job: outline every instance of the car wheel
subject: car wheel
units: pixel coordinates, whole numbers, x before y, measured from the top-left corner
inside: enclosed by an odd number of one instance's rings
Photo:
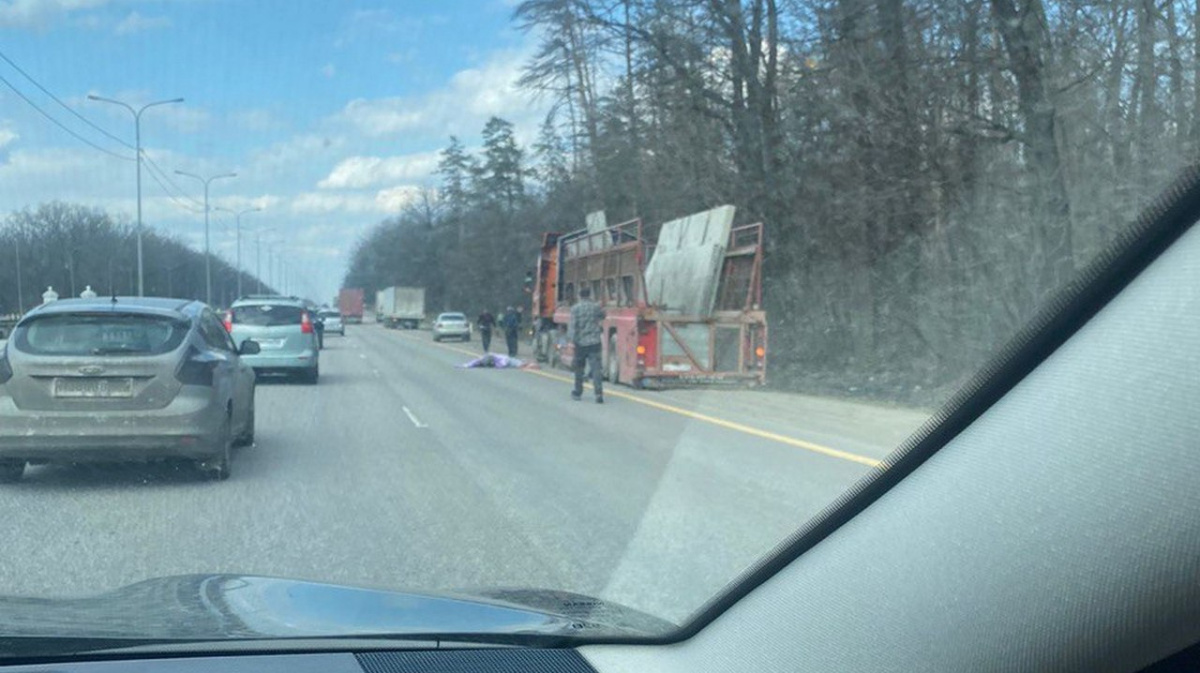
[[[26,461],[10,460],[0,461],[0,483],[14,483],[20,481],[23,475],[26,465]]]
[[[441,338],[440,337],[435,335],[434,337],[433,335],[433,341],[436,342],[440,342],[441,340]]]
[[[252,387],[250,407],[248,411],[248,416],[245,428],[234,443],[235,447],[244,447],[253,445],[255,438],[255,413],[254,390]]]
[[[305,383],[310,385],[314,385],[318,383],[319,377],[319,365],[305,373],[304,378]]]
[[[471,337],[472,336],[468,335],[464,337],[463,336],[463,341],[465,342],[469,342],[471,341]]]
[[[227,480],[231,474],[232,452],[232,421],[228,413],[219,434],[217,442],[219,446],[216,452],[211,456],[201,460],[197,464],[201,472],[206,479],[216,481]]]

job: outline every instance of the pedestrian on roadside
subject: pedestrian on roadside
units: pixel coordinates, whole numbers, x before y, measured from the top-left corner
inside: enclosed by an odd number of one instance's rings
[[[484,353],[489,352],[493,329],[496,327],[496,320],[493,314],[489,311],[485,309],[483,313],[477,318],[477,325],[480,331],[483,350]]]
[[[573,400],[579,401],[582,396],[585,373],[590,372],[592,380],[596,403],[603,404],[603,398],[601,362],[602,322],[605,317],[605,311],[600,305],[592,301],[590,288],[582,287],[579,291],[579,301],[571,308],[567,337],[574,347],[574,388],[571,395]]]
[[[517,312],[513,306],[509,306],[506,310],[501,322],[505,335],[506,343],[509,357],[517,357],[518,353],[518,337],[521,324],[521,317]]]

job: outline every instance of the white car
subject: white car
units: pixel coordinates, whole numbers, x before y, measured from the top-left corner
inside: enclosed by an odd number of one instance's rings
[[[323,324],[323,330],[325,334],[337,333],[341,336],[345,337],[345,323],[341,314],[337,311],[321,310],[318,315]]]
[[[471,324],[463,313],[449,312],[439,314],[433,324],[433,341],[440,341],[445,338],[456,338],[465,341],[471,341]]]

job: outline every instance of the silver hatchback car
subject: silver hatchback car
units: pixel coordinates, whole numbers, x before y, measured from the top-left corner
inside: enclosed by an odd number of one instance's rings
[[[303,300],[293,297],[259,295],[236,300],[226,315],[225,325],[237,345],[249,340],[257,341],[261,351],[244,359],[260,374],[284,374],[298,376],[307,383],[316,384],[319,377],[319,336],[316,329],[316,317]]]
[[[258,344],[246,342],[239,351],[212,310],[201,302],[175,299],[130,298],[72,299],[48,303],[28,313],[16,326],[0,354],[0,482],[20,480],[28,463],[71,463],[87,461],[183,459],[194,460],[207,477],[226,479],[231,471],[231,447],[253,443],[255,427],[255,374],[242,358],[258,351]]]

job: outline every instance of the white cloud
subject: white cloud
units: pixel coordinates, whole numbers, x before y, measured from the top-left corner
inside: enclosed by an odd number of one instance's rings
[[[536,125],[544,115],[545,106],[537,103],[530,94],[517,85],[528,55],[524,50],[502,51],[479,67],[460,71],[442,88],[421,96],[377,99],[356,99],[347,104],[340,114],[340,118],[365,135],[378,137],[420,132],[432,133],[440,136],[478,132],[490,116],[504,117],[518,126]]]
[[[333,78],[336,74],[336,67],[331,63],[327,63],[320,69],[320,73],[327,78]]]
[[[19,139],[21,135],[7,127],[0,126],[0,150]]]
[[[394,213],[417,201],[422,193],[422,188],[411,185],[403,185],[381,190],[376,193],[375,198],[376,204],[382,212]]]
[[[268,110],[259,108],[240,111],[230,114],[230,122],[246,130],[258,132],[276,130],[284,123]]]
[[[353,193],[306,192],[294,197],[290,205],[291,211],[298,214],[311,215],[327,215],[337,213],[357,214],[382,212],[374,196],[369,194]]]
[[[45,28],[51,21],[74,11],[97,7],[106,4],[111,0],[0,0],[0,27],[27,28]]]
[[[135,10],[131,12],[115,26],[114,31],[117,35],[130,35],[146,31],[167,28],[172,25],[171,20],[165,16],[150,17],[144,16]]]
[[[391,157],[355,156],[342,160],[327,177],[319,182],[318,186],[323,189],[352,188],[364,188],[405,181],[419,180],[430,177],[436,170],[439,159],[438,151]]]

